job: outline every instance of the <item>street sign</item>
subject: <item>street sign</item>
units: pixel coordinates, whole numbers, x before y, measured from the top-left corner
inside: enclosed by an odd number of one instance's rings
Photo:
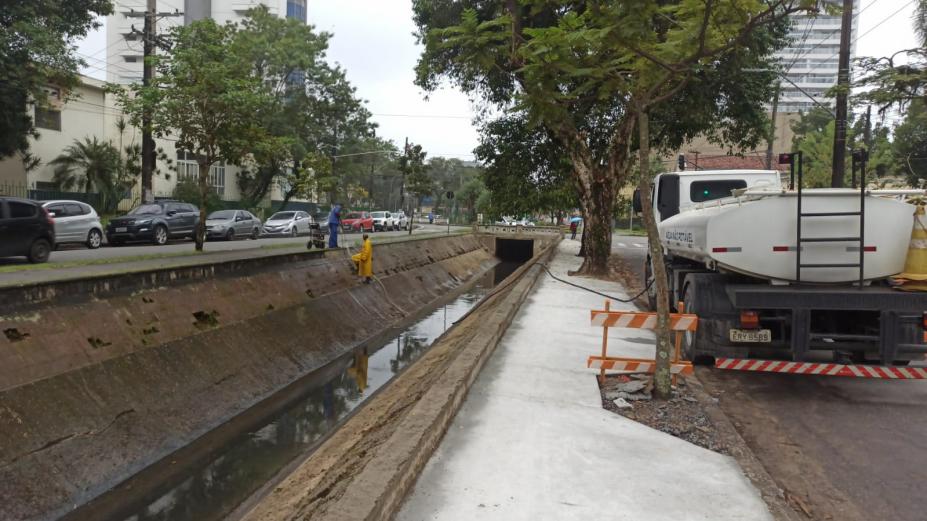
[[[792,164],[792,156],[794,156],[790,153],[781,153],[778,157],[778,164]]]
[[[447,191],[446,194],[446,198],[449,199],[453,199],[454,197],[454,192],[452,191]]]

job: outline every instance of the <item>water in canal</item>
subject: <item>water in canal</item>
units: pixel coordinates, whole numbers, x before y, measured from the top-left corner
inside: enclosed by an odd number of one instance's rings
[[[506,262],[500,264],[481,278],[467,291],[449,303],[433,310],[397,336],[372,348],[364,348],[346,355],[328,366],[333,377],[322,379],[303,396],[282,412],[271,418],[262,426],[244,434],[223,449],[219,455],[193,469],[183,480],[161,496],[135,510],[125,521],[169,520],[174,521],[202,521],[222,519],[286,466],[318,445],[321,438],[340,425],[349,414],[398,373],[419,358],[441,334],[468,311],[493,287],[513,272],[520,264]]]

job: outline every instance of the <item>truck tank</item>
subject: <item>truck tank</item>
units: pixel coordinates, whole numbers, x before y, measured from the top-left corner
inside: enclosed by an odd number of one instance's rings
[[[694,205],[659,223],[661,242],[670,254],[703,263],[707,267],[774,281],[797,281],[798,198],[796,192],[774,190],[747,190],[736,196]],[[801,264],[830,265],[826,268],[801,267],[800,281],[811,283],[845,283],[858,280],[860,254],[860,191],[851,189],[807,189],[802,191],[801,246]],[[868,280],[882,279],[900,273],[903,269],[914,220],[914,206],[888,194],[872,191],[865,198],[865,212],[863,277]]]

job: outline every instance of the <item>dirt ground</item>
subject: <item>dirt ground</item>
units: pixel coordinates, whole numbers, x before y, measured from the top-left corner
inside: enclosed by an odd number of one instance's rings
[[[645,390],[652,387],[651,378],[646,375],[607,375],[603,381],[599,381],[603,408],[619,414],[633,420],[707,449],[724,454],[729,454],[728,443],[720,433],[708,416],[704,406],[683,379],[679,380],[672,399],[665,401],[650,400],[648,392],[622,393],[621,387],[637,380],[646,384]],[[631,397],[624,400],[630,407],[619,407],[616,403],[619,393]]]

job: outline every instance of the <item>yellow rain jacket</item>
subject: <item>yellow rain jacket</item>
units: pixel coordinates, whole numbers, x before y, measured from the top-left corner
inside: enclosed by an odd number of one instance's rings
[[[372,277],[372,244],[369,238],[364,241],[361,251],[359,253],[352,256],[352,260],[358,265],[358,275],[364,277]]]

